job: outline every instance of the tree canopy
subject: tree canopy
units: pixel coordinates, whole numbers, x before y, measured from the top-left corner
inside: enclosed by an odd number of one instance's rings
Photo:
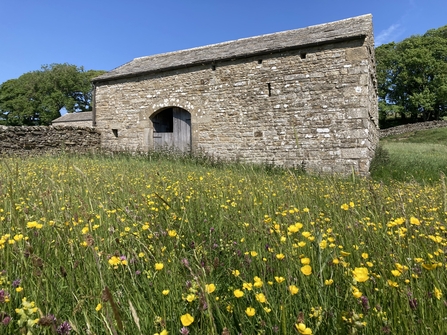
[[[403,118],[430,120],[436,120],[447,115],[447,25],[440,28],[427,31],[424,35],[416,35],[397,43],[384,44],[376,48],[377,77],[378,81],[379,109],[380,116],[382,121],[391,113],[399,115]]]
[[[79,67],[64,63],[66,64],[54,64],[41,66],[41,70],[26,73],[16,79],[12,79],[5,82],[0,85],[0,124],[11,125],[48,125],[53,120],[61,116],[61,110],[65,108],[68,113],[88,111],[91,110],[92,90],[91,79],[105,72],[94,70],[85,71],[83,67]]]

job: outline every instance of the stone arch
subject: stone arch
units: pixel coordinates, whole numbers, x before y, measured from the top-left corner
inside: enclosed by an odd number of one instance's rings
[[[191,151],[192,134],[191,129],[191,113],[185,109],[175,106],[171,106],[167,107],[163,107],[152,113],[149,119],[152,126],[152,137],[153,149],[158,150],[172,150],[185,153]]]

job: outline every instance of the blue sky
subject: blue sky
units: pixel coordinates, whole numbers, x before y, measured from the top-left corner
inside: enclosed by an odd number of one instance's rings
[[[253,0],[75,0],[0,0],[0,83],[18,77],[24,73],[40,69],[41,65],[55,63],[66,63],[82,66],[87,70],[110,70],[138,57],[195,47],[264,34],[304,27],[372,13],[376,45],[401,40],[412,35],[425,33],[429,29],[438,28],[447,24],[447,0]]]

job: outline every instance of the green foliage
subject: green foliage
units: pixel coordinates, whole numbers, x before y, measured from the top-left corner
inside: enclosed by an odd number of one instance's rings
[[[90,80],[104,72],[92,70],[84,71],[83,67],[67,64],[53,64],[42,66],[41,70],[26,73],[16,79],[9,80],[0,85],[0,124],[11,125],[49,125],[51,121],[60,116],[61,109],[65,108],[69,113],[87,111],[92,109],[91,102],[92,88]]]
[[[383,123],[389,115],[399,115],[403,118],[421,119],[426,120],[438,119],[446,115],[447,110],[447,26],[427,31],[423,36],[416,35],[397,43],[390,43],[376,47],[376,54],[380,120]]]

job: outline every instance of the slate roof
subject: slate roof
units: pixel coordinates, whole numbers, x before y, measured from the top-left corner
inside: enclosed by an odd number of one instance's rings
[[[65,114],[58,118],[52,121],[52,124],[64,122],[75,122],[88,121],[92,121],[92,112],[79,112],[77,113],[69,113]]]
[[[229,59],[235,59],[248,57],[299,48],[364,37],[372,34],[372,15],[368,14],[329,23],[311,26],[304,28],[263,35],[183,50],[137,58],[113,70],[93,79],[93,83],[119,78],[136,76],[148,73],[182,68],[194,65],[206,64]]]

